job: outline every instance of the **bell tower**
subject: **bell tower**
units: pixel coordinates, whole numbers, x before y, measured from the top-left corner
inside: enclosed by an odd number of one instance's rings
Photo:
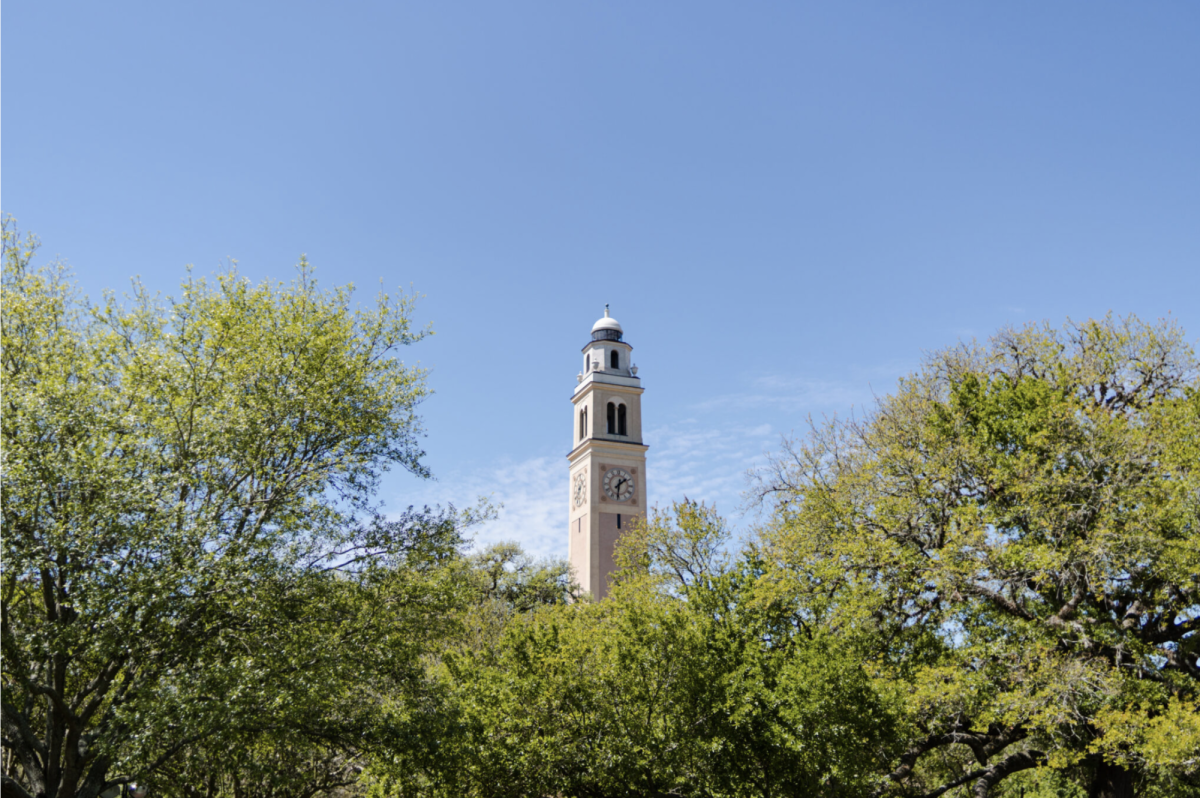
[[[574,446],[569,454],[569,561],[581,586],[599,600],[608,593],[610,575],[614,569],[614,544],[632,519],[646,515],[646,486],[645,453],[648,448],[642,441],[641,384],[631,357],[632,346],[623,341],[623,328],[610,314],[606,304],[605,315],[592,326],[590,341],[583,347],[583,365],[572,397]]]

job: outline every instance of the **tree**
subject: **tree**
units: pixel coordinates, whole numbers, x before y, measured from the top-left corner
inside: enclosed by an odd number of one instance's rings
[[[261,731],[318,738],[333,746],[379,726],[370,678],[389,679],[391,688],[422,673],[418,660],[442,610],[452,602],[431,567],[452,554],[459,541],[459,517],[420,510],[389,521],[371,501],[381,471],[394,465],[424,477],[417,406],[428,393],[422,371],[395,356],[427,333],[412,326],[413,298],[380,296],[372,311],[351,308],[351,287],[321,290],[304,259],[291,285],[252,285],[231,271],[209,281],[189,278],[179,299],[163,304],[137,284],[128,307],[110,295],[97,307],[78,297],[63,266],[32,267],[36,239],[20,237],[6,219],[2,291],[3,441],[3,725],[5,798],[90,797],[137,776],[143,780],[218,733],[242,741]],[[353,689],[354,669],[370,662],[364,688]]]
[[[426,675],[425,658],[457,629],[457,618],[466,593],[464,581],[453,566],[459,558],[454,548],[435,543],[422,552],[409,551],[403,563],[373,563],[367,571],[297,574],[279,595],[287,601],[260,615],[269,620],[258,634],[271,636],[270,657],[255,659],[256,682],[240,686],[253,711],[224,720],[220,733],[191,743],[164,764],[152,785],[155,793],[170,798],[266,798],[357,791],[361,772],[374,757],[423,748],[430,744],[428,729],[439,708]],[[450,536],[458,538],[458,520],[451,515],[444,524]],[[225,693],[221,700],[226,713],[238,706]],[[443,562],[429,562],[431,550]],[[263,707],[259,695],[268,698],[271,705]]]
[[[623,541],[619,554],[622,566],[620,590],[633,597],[650,594],[675,597],[703,630],[705,671],[699,681],[718,697],[719,710],[693,729],[705,754],[704,780],[694,792],[704,795],[804,796],[836,798],[871,794],[882,767],[895,752],[898,736],[898,693],[891,683],[878,679],[864,660],[862,641],[806,622],[806,610],[789,598],[760,589],[766,565],[753,541],[737,550],[723,519],[710,507],[687,501],[673,505],[669,512],[654,511],[648,523],[636,525]]]
[[[660,602],[623,606],[611,598],[600,604],[552,607],[513,619],[499,645],[489,650],[451,652],[446,658],[444,675],[457,715],[456,731],[435,767],[426,771],[434,795],[664,795],[679,791],[700,778],[702,736],[689,727],[711,711],[712,692],[699,680],[704,672],[702,632],[678,606]]]
[[[1109,317],[1055,330],[1043,325],[1003,331],[986,346],[968,345],[935,354],[864,419],[831,422],[793,443],[760,475],[757,493],[773,510],[760,539],[767,568],[759,589],[797,602],[807,623],[876,636],[875,661],[910,691],[908,712],[912,730],[907,749],[891,765],[891,793],[931,797],[959,789],[979,798],[997,794],[1014,774],[1055,770],[1076,778],[1093,797],[1131,797],[1136,786],[1177,796],[1200,785],[1200,662],[1200,398],[1194,354],[1175,325]]]
[[[842,796],[865,795],[889,749],[890,700],[859,665],[855,652],[831,639],[812,639],[793,634],[774,607],[757,606],[745,589],[754,585],[754,565],[745,559],[720,555],[727,538],[723,522],[709,509],[685,503],[626,534],[619,555],[625,565],[611,594],[599,603],[549,603],[515,615],[493,646],[462,646],[447,653],[441,675],[447,694],[449,724],[435,762],[397,768],[410,777],[393,783],[391,794],[522,796]]]

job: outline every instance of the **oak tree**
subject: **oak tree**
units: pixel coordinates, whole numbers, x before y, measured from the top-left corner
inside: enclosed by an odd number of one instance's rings
[[[1109,317],[1054,329],[1044,325],[1004,331],[984,345],[968,344],[936,354],[864,417],[827,423],[788,447],[760,476],[756,494],[772,509],[760,539],[766,568],[759,589],[796,602],[806,623],[877,638],[873,660],[883,673],[907,687],[910,734],[906,750],[892,761],[888,793],[931,797],[954,792],[982,798],[1051,771],[1071,777],[1094,797],[1125,798],[1138,789],[1176,795],[1196,790],[1200,776],[1200,625],[1200,388],[1193,351],[1175,325]]]
[[[393,466],[424,476],[417,406],[428,393],[423,370],[398,358],[398,351],[427,334],[412,323],[413,297],[380,295],[374,308],[355,308],[350,287],[322,289],[304,260],[291,284],[251,284],[230,271],[211,281],[189,277],[177,299],[161,300],[135,284],[131,298],[91,304],[79,295],[62,265],[34,266],[35,239],[21,239],[9,219],[4,226],[2,479],[3,501],[3,793],[6,798],[90,798],[132,779],[145,780],[206,743],[238,745],[262,733],[325,739],[330,747],[380,726],[370,692],[371,678],[403,679],[420,674],[421,645],[449,598],[428,568],[458,546],[457,517],[414,510],[400,519],[383,517],[372,496],[382,471]],[[398,622],[395,607],[412,609]]]

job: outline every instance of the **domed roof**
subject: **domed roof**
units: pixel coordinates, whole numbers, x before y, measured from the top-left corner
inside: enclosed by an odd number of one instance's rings
[[[623,333],[623,329],[617,320],[609,316],[609,307],[606,303],[604,316],[596,321],[591,330],[593,334],[605,330],[611,330],[619,333]]]

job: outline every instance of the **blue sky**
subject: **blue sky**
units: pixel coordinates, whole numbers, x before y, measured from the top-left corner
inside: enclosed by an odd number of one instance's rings
[[[286,280],[303,252],[326,284],[414,286],[438,335],[404,354],[430,367],[434,395],[424,407],[434,484],[394,474],[383,487],[388,506],[493,494],[506,508],[480,539],[515,538],[537,553],[564,555],[571,388],[590,325],[610,302],[642,369],[652,503],[687,497],[714,502],[736,522],[745,472],[810,414],[845,413],[885,392],[927,352],[1011,324],[1131,312],[1150,320],[1170,313],[1197,339],[1200,317],[1200,6],[1193,2],[819,3],[38,3],[13,1],[3,7],[2,206],[73,266],[88,294],[125,287],[133,274],[164,293],[176,290],[188,263],[207,273],[233,257],[246,277]]]

